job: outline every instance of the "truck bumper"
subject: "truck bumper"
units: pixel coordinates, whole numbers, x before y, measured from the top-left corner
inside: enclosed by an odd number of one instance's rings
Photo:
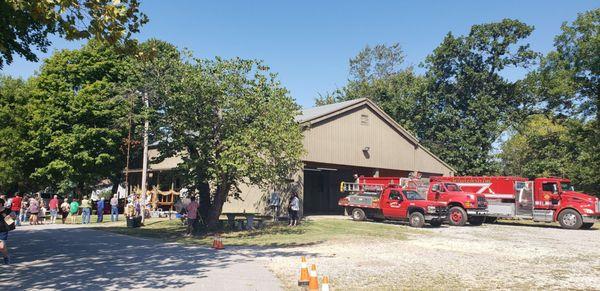
[[[437,220],[444,220],[446,219],[446,215],[427,214],[426,214],[425,217],[424,215],[426,221]]]
[[[466,211],[469,216],[487,216],[488,214],[488,210],[484,209],[467,209]]]
[[[590,215],[582,215],[582,219],[583,223],[593,223],[597,222],[600,218],[600,216]]]

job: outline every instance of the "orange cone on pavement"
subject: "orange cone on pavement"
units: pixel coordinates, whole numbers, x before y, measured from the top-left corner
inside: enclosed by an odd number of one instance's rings
[[[216,234],[213,241],[213,247],[214,249],[219,250],[224,249],[224,246],[221,237],[217,234]]]
[[[329,281],[328,276],[323,276],[322,282],[321,291],[327,291],[331,290],[329,288]]]
[[[309,290],[319,290],[319,286],[316,268],[316,264],[312,264],[309,273]]]
[[[300,277],[298,281],[298,286],[307,286],[309,283],[309,273],[305,256],[301,257],[301,264]]]

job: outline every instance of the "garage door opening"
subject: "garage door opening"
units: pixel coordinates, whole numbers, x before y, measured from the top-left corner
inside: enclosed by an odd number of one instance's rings
[[[340,183],[344,181],[347,182],[354,180],[353,175],[356,174],[360,175],[371,176],[375,173],[375,169],[346,167],[337,165],[329,165],[307,164],[304,169],[304,198],[303,205],[305,214],[344,214],[344,209],[338,205],[338,200],[344,196],[340,191]]]

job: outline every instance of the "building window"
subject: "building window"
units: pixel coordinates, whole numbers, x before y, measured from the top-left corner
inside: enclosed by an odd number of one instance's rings
[[[365,114],[362,114],[361,117],[361,125],[363,125],[368,126],[369,124],[369,115]]]

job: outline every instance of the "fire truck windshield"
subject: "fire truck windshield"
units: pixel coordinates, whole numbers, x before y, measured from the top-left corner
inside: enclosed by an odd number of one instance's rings
[[[448,192],[449,191],[461,191],[460,185],[459,187],[457,184],[451,183],[446,183],[445,186]]]
[[[424,200],[424,198],[417,192],[413,190],[403,190],[404,195],[405,195],[408,200]]]
[[[574,186],[569,182],[560,182],[562,191],[575,191]]]

